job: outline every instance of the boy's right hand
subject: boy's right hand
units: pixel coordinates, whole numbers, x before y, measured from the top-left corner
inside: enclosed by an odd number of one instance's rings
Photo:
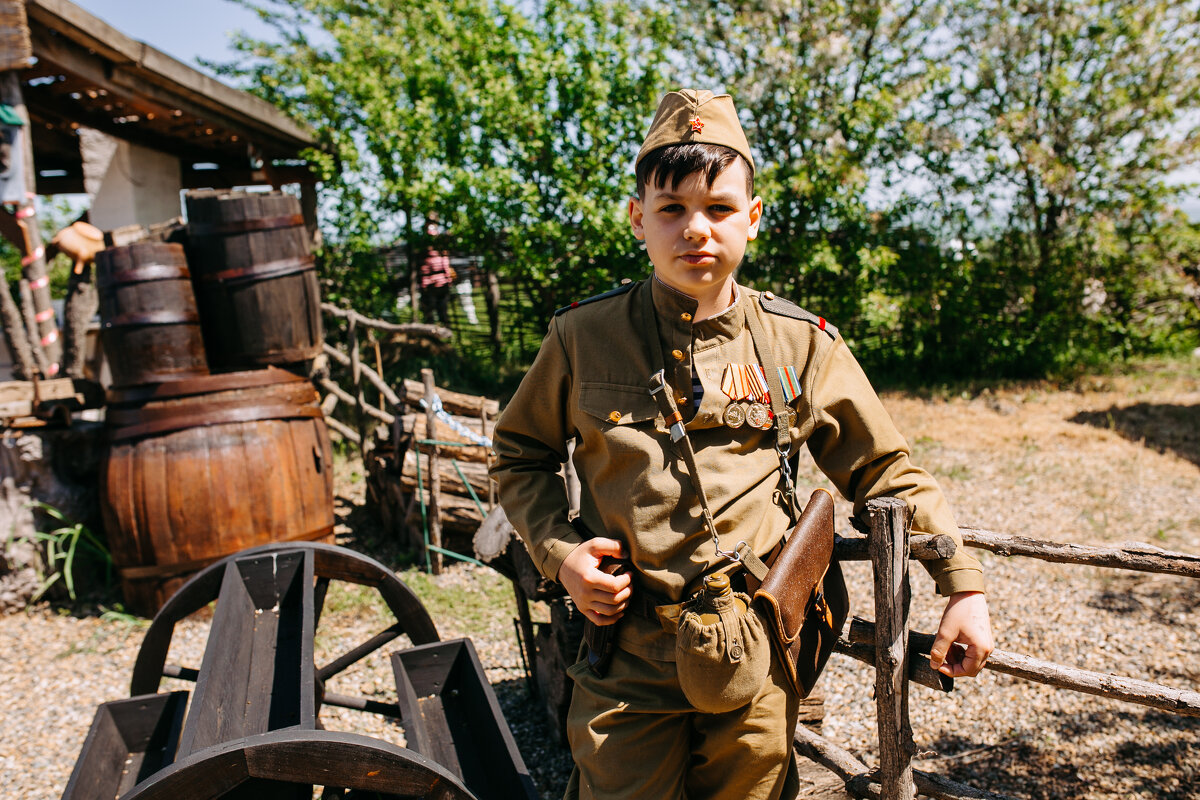
[[[577,607],[588,620],[599,626],[612,625],[620,619],[631,595],[631,576],[627,570],[615,575],[608,572],[610,562],[602,565],[604,558],[621,559],[627,557],[623,545],[620,541],[604,538],[594,538],[583,542],[570,553],[560,566],[558,577]]]

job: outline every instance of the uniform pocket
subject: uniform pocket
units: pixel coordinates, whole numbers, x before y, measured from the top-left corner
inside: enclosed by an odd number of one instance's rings
[[[642,387],[605,383],[583,382],[580,387],[579,406],[580,410],[597,419],[614,426],[630,425],[654,421],[656,425],[661,427],[662,419],[656,404],[649,394],[648,387]]]

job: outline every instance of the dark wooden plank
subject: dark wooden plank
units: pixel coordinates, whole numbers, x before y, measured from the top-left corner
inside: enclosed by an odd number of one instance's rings
[[[264,779],[294,783],[309,783],[374,792],[389,796],[443,800],[478,800],[457,778],[439,765],[415,752],[361,735],[319,730],[315,731],[275,731],[257,737],[225,743],[174,765],[137,787],[121,800],[178,800],[182,798],[225,797],[247,779]]]
[[[253,650],[255,607],[245,587],[237,563],[226,563],[225,573],[189,714],[180,743],[180,756],[187,756],[209,746],[240,737],[236,733],[243,721],[242,711],[246,701],[247,681],[233,677],[247,674]]]
[[[147,695],[104,704],[99,707],[63,796],[65,800],[110,800],[125,793],[140,781],[172,762],[175,752],[188,692],[179,691],[167,694]]]
[[[128,752],[123,739],[108,709],[102,704],[97,711],[70,779],[63,796],[63,800],[106,800],[116,796],[121,780]]]
[[[537,798],[536,791],[469,638],[405,649],[392,656],[400,704],[411,747],[461,775],[464,782],[481,800],[508,800],[512,798]]]
[[[877,632],[875,690],[880,752],[880,797],[884,800],[912,800],[914,790],[911,759],[915,752],[908,712],[908,616],[910,600],[908,534],[908,506],[901,498],[885,497],[869,501],[868,508],[871,530],[869,545],[873,569]]]
[[[415,729],[420,731],[417,739],[420,745],[418,751],[445,767],[459,778],[465,777],[459,760],[452,729],[452,722],[447,717],[442,695],[436,694],[418,698],[417,712],[413,719],[407,721],[406,730]]]

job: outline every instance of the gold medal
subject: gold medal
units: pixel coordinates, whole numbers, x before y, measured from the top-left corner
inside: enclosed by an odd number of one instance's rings
[[[732,403],[725,410],[723,414],[723,420],[725,425],[733,429],[741,427],[746,421],[746,413],[740,404]]]
[[[765,405],[756,402],[751,403],[746,413],[746,421],[750,426],[761,429],[766,429],[770,424],[770,414],[768,409]]]

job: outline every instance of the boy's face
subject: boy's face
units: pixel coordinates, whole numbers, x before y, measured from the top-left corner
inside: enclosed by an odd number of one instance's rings
[[[630,221],[635,237],[646,242],[648,254],[658,278],[673,288],[701,301],[713,300],[729,286],[732,274],[744,255],[747,242],[756,238],[762,211],[761,197],[748,197],[746,167],[740,158],[717,175],[711,187],[707,186],[703,174],[693,173],[682,180],[677,187],[654,185],[653,175],[647,180],[643,198],[632,197],[629,207]]]

